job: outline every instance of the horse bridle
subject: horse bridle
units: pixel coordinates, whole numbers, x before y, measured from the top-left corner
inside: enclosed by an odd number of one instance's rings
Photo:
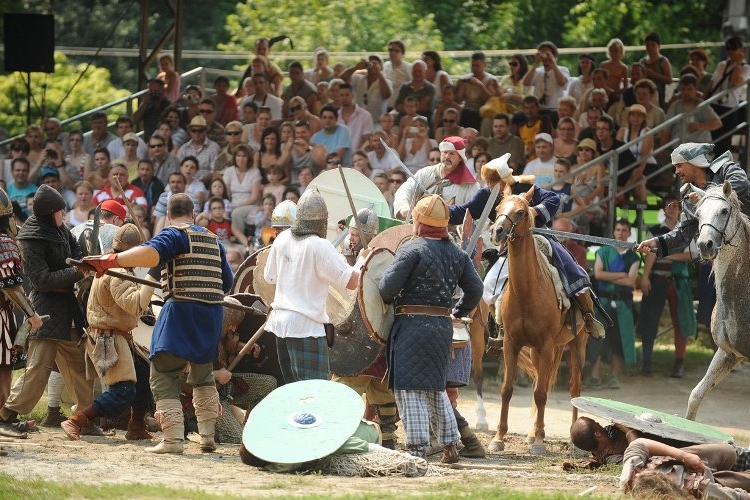
[[[725,233],[729,222],[731,218],[734,207],[730,201],[723,197],[714,195],[709,195],[711,196],[706,196],[702,199],[715,199],[723,201],[728,203],[729,207],[729,211],[723,228],[719,229],[715,226],[707,222],[699,225],[698,232],[700,233],[703,227],[707,226],[713,229],[720,234],[722,240],[722,244],[716,249],[717,251],[725,244],[732,246],[731,242],[736,235],[739,230],[739,224],[733,235],[728,239],[726,238]]]
[[[520,236],[515,234],[515,230],[519,223],[525,219],[527,215],[528,211],[527,210],[522,212],[520,217],[515,222],[509,215],[503,214],[498,217],[498,221],[502,227],[503,223],[502,221],[504,217],[509,220],[511,224],[510,229],[506,231],[507,235],[507,241],[514,241]]]

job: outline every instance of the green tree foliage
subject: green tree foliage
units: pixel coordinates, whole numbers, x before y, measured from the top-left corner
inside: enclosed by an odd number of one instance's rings
[[[568,46],[603,46],[612,38],[621,38],[626,45],[639,45],[647,33],[654,31],[659,32],[664,43],[681,43],[719,40],[725,1],[697,0],[689,2],[665,2],[645,0],[586,0],[576,3],[570,10],[570,14],[565,20],[564,44]]]
[[[286,34],[292,37],[295,51],[311,51],[322,45],[330,51],[346,51],[385,52],[389,39],[400,38],[407,46],[407,51],[419,51],[428,48],[443,50],[442,37],[435,23],[433,14],[429,12],[417,13],[411,3],[398,0],[373,0],[362,3],[345,0],[303,0],[249,0],[237,4],[236,12],[227,16],[226,27],[230,41],[218,45],[221,50],[252,52],[254,40],[262,36],[270,38],[277,35]],[[310,68],[311,61],[301,61],[304,67]],[[283,67],[288,62],[273,58]]]
[[[43,112],[42,107],[46,106],[47,116],[56,116],[62,118],[70,117],[128,95],[129,91],[116,89],[111,85],[109,69],[90,66],[74,90],[63,100],[86,65],[72,65],[62,53],[55,53],[55,73],[50,75],[32,73],[31,79],[34,98],[31,105],[31,113],[32,123],[39,123]],[[25,83],[25,75],[18,73],[0,75],[0,122],[8,131],[11,136],[22,133],[25,129],[27,116],[27,95]],[[113,115],[126,112],[123,104],[109,113]],[[89,123],[82,123],[81,127],[86,128]]]

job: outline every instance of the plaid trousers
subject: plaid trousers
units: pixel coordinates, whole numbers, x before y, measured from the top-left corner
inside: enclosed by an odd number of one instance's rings
[[[279,364],[286,383],[291,383],[302,380],[319,379],[330,380],[330,374],[328,348],[325,337],[285,338],[276,337],[276,341]]]
[[[437,423],[437,438],[441,446],[455,445],[460,437],[452,407],[445,391],[405,390],[396,390],[394,392],[400,417],[401,417],[406,434],[406,442],[407,446],[423,447],[428,448],[430,440],[430,421],[432,416]]]

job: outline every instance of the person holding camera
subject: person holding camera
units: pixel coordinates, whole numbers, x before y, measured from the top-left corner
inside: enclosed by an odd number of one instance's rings
[[[141,97],[141,103],[137,110],[132,115],[133,121],[143,127],[145,137],[150,137],[156,130],[162,118],[162,114],[171,103],[169,99],[164,94],[165,82],[158,78],[152,78],[148,83],[148,92]]]
[[[382,115],[387,112],[388,102],[393,93],[393,84],[385,75],[383,71],[383,63],[381,57],[371,53],[367,60],[362,60],[342,73],[341,78],[352,85],[357,104],[368,111],[372,116],[374,127]]]
[[[428,123],[425,117],[418,115],[410,121],[410,126],[406,128],[406,132],[403,134],[397,149],[400,156],[412,173],[415,173],[423,167],[428,165],[428,159],[429,153],[432,148],[437,147],[437,141],[428,137]]]
[[[533,87],[533,94],[538,98],[540,107],[540,114],[551,119],[555,128],[557,126],[558,116],[557,108],[559,99],[565,96],[565,91],[571,78],[568,68],[557,64],[558,49],[552,41],[544,41],[538,45],[533,65],[526,74],[523,81],[524,85]]]
[[[474,52],[471,57],[471,73],[463,76],[458,80],[457,97],[458,102],[464,101],[464,105],[461,114],[460,125],[463,127],[469,127],[480,130],[482,123],[482,117],[480,113],[480,109],[487,101],[491,96],[499,96],[500,91],[498,83],[495,76],[485,71],[487,64],[486,57],[483,52]]]

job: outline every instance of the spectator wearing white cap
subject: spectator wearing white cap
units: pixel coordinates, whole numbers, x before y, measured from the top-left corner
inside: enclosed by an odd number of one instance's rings
[[[750,182],[744,169],[733,158],[731,152],[727,151],[712,161],[710,159],[715,145],[707,143],[686,143],[675,148],[670,157],[675,167],[675,173],[683,183],[690,183],[703,190],[716,185],[722,185],[725,181],[729,182],[740,200],[742,213],[750,217]],[[664,235],[646,240],[640,243],[637,250],[645,254],[656,249],[659,256],[666,256],[675,251],[682,251],[698,233],[698,226],[694,215],[699,199],[698,194],[693,192],[683,199],[683,214],[674,229]]]
[[[554,143],[553,139],[550,134],[544,132],[536,135],[534,143],[536,157],[527,164],[524,170],[524,174],[529,175],[535,175],[534,185],[547,188],[554,182],[554,170],[555,158],[553,153]]]

